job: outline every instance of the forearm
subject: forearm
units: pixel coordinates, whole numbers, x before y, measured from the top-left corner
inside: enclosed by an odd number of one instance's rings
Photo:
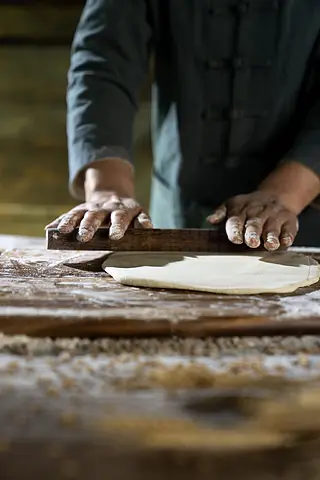
[[[101,192],[111,192],[120,196],[134,198],[134,169],[130,163],[122,159],[115,158],[113,159],[105,159],[91,164],[89,168],[86,169],[84,177],[84,184],[85,200],[88,201],[94,202]]]
[[[309,204],[313,202],[316,197],[320,195],[320,176],[308,167],[299,162],[291,161],[287,161],[278,166],[259,186],[259,190],[263,191],[267,191],[276,196],[284,206],[297,215],[299,215]]]
[[[132,133],[134,118],[138,105],[140,87],[148,68],[152,32],[148,22],[145,0],[129,0],[125,2],[114,2],[107,0],[89,0],[85,6],[73,42],[70,68],[68,75],[68,90],[67,99],[68,113],[67,124],[70,178],[69,179],[70,192],[76,198],[83,200],[85,196],[84,186],[87,175],[86,171],[99,164],[98,170],[104,168],[99,165],[106,159],[115,159],[132,160]]]

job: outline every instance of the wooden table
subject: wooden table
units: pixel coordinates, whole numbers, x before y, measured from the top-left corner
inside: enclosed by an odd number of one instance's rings
[[[318,439],[301,446],[253,449],[248,451],[208,449],[161,448],[151,451],[136,446],[101,428],[104,422],[117,417],[143,420],[161,418],[172,423],[180,419],[192,420],[201,425],[221,427],[221,421],[235,425],[232,409],[225,409],[221,418],[219,409],[200,410],[201,401],[220,393],[215,389],[191,389],[171,393],[160,387],[147,390],[117,389],[113,383],[130,376],[141,362],[151,367],[156,359],[167,365],[192,363],[203,364],[213,372],[228,370],[231,363],[236,376],[237,369],[232,358],[176,357],[146,358],[139,356],[114,358],[106,355],[69,356],[65,354],[54,356],[51,351],[51,356],[14,355],[0,354],[0,464],[1,478],[8,480],[44,478],[48,480],[98,480],[106,478],[124,480],[193,480],[197,478],[204,480],[257,480],[316,480],[320,477],[319,444]],[[244,333],[317,330],[320,316],[318,288],[306,289],[296,295],[280,296],[227,297],[218,295],[147,290],[119,286],[99,270],[103,253],[81,254],[74,252],[46,252],[41,240],[1,237],[0,242],[1,253],[0,329],[7,334],[27,334],[37,336],[110,336],[191,335]],[[308,357],[309,368],[299,364],[298,357],[264,357],[259,360],[268,373],[283,371],[283,376],[316,376],[320,361],[317,356]],[[254,355],[246,361],[254,369],[258,358]]]
[[[169,336],[196,337],[222,335],[257,335],[308,334],[320,332],[320,283],[288,295],[254,295],[242,296],[134,288],[118,285],[100,269],[104,252],[92,252],[86,253],[72,252],[46,251],[41,241],[6,237],[0,237],[4,250],[0,256],[0,330],[7,334],[25,334],[33,336],[83,336],[88,337],[111,336]],[[320,251],[313,250],[311,255],[320,261]],[[7,249],[10,243],[16,246],[14,250]]]
[[[174,393],[161,388],[146,390],[117,389],[113,385],[113,381],[130,377],[140,362],[151,365],[150,359],[132,358],[115,360],[104,356],[68,358],[64,355],[56,357],[19,357],[0,355],[0,461],[1,479],[10,480],[44,478],[48,480],[76,479],[81,480],[98,480],[106,478],[124,480],[163,480],[167,479],[192,480],[196,478],[226,480],[233,478],[244,480],[295,480],[317,480],[320,467],[318,438],[312,442],[300,445],[261,447],[219,449],[216,438],[214,447],[210,442],[204,447],[184,447],[185,435],[181,435],[179,445],[149,449],[140,444],[139,435],[133,439],[119,436],[117,430],[107,430],[108,422],[119,421],[129,425],[136,421],[141,424],[164,420],[169,431],[182,421],[191,421],[201,428],[212,429],[240,428],[245,418],[230,406],[230,393],[212,389],[197,389],[179,390]],[[269,364],[269,371],[276,371],[279,365],[286,365],[289,372],[284,371],[284,383],[286,374],[300,376],[316,374],[318,358],[310,358],[310,368],[306,369],[297,366],[294,359],[275,358]],[[213,372],[221,369],[220,361],[197,358],[197,364],[203,364]],[[162,358],[162,364],[191,363],[187,358],[168,359]],[[252,365],[257,360],[253,356]],[[236,389],[230,390],[234,396]]]

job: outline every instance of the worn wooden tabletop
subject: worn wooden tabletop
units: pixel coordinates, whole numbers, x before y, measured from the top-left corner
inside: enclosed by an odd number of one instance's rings
[[[221,395],[216,385],[218,372],[227,372],[237,380],[240,371],[262,376],[272,374],[281,375],[281,386],[289,378],[318,377],[319,357],[315,355],[259,355],[249,350],[245,356],[234,358],[217,354],[210,358],[199,355],[154,356],[97,354],[73,355],[66,353],[54,354],[55,348],[52,344],[50,355],[30,352],[26,354],[12,355],[2,348],[0,356],[0,477],[8,480],[44,478],[51,480],[75,479],[156,480],[232,479],[243,480],[318,480],[320,475],[319,440],[300,445],[248,446],[245,440],[241,448],[230,446],[234,440],[230,432],[230,445],[221,450],[220,442],[222,431],[232,426],[241,429],[242,418],[232,406],[228,391]],[[28,334],[36,336],[70,336],[165,335],[197,336],[205,334],[227,334],[235,331],[264,333],[315,328],[320,320],[318,287],[303,290],[295,295],[242,297],[130,288],[118,285],[99,270],[103,253],[46,252],[40,239],[0,237],[1,261],[0,284],[0,329],[7,334]],[[160,429],[164,419],[164,433],[180,433],[175,446],[147,450],[118,436],[117,429],[123,423],[126,430],[137,421],[135,433]],[[185,447],[188,431],[181,428],[180,421],[193,421],[200,427],[213,429],[213,437],[201,446]],[[161,368],[161,374],[149,388],[139,386],[139,377],[144,382],[152,368]],[[174,365],[196,368],[196,375],[191,373],[181,379]],[[170,373],[168,385],[176,385],[176,392],[166,385],[166,367]],[[116,422],[116,430],[109,430],[108,421]],[[33,341],[46,345],[47,339]],[[21,343],[32,341],[21,337]],[[233,395],[240,393],[232,387]],[[190,383],[187,391],[183,386]]]
[[[178,479],[194,480],[194,478],[226,480],[233,478],[244,480],[277,480],[292,479],[317,480],[320,469],[318,436],[312,449],[309,443],[286,443],[285,437],[276,435],[263,427],[257,430],[250,429],[250,415],[239,409],[242,396],[249,396],[253,403],[270,396],[277,401],[288,377],[296,379],[317,376],[318,357],[309,357],[307,366],[295,357],[284,359],[276,356],[270,359],[246,358],[246,370],[252,374],[259,367],[260,375],[268,374],[282,375],[278,390],[267,386],[239,388],[239,372],[244,370],[242,361],[199,358],[191,361],[185,358],[146,359],[142,357],[107,357],[103,355],[79,357],[70,357],[64,354],[56,357],[26,357],[1,354],[0,359],[0,459],[1,479],[10,480],[44,478],[51,480],[75,479],[82,480],[107,478],[123,480]],[[238,386],[220,389],[216,375],[220,372],[230,372]],[[161,368],[161,374],[152,385],[140,381],[148,378],[148,372]],[[189,374],[181,376],[179,365],[192,368]],[[153,448],[149,449],[149,439],[157,441]],[[241,472],[236,470],[240,460]],[[166,368],[169,375],[166,382]]]
[[[283,295],[217,295],[204,293],[133,288],[119,285],[99,268],[105,255],[101,252],[72,252],[46,251],[41,239],[33,240],[2,237],[0,243],[4,248],[0,257],[0,330],[7,334],[27,334],[33,336],[93,337],[98,336],[180,336],[200,337],[210,335],[267,335],[320,333],[320,284],[298,290],[295,294]],[[312,251],[314,258],[320,260],[320,252]],[[9,249],[10,243],[18,248]]]

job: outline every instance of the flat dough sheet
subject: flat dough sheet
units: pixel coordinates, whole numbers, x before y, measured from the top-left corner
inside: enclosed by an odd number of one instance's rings
[[[278,252],[274,253],[264,252],[245,254],[210,254],[159,252],[118,252],[110,255],[103,265],[105,271],[121,284],[140,287],[163,288],[202,291],[215,293],[230,294],[291,293],[300,287],[308,286],[317,282],[320,276],[320,265],[314,259],[309,256],[292,252]]]

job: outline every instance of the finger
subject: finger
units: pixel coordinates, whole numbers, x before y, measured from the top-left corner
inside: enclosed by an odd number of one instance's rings
[[[71,232],[77,227],[84,216],[85,214],[85,210],[80,209],[82,210],[72,210],[68,213],[64,215],[57,228],[62,233],[66,234]]]
[[[124,235],[134,217],[137,215],[137,212],[130,210],[116,210],[111,213],[111,225],[109,231],[109,237],[113,240],[117,240],[121,239]]]
[[[51,228],[57,228],[60,222],[64,216],[64,215],[65,214],[61,215],[57,218],[45,226],[45,230]]]
[[[135,228],[141,228],[152,229],[153,227],[153,225],[150,217],[145,212],[141,212],[135,220]]]
[[[226,205],[222,205],[216,209],[213,213],[207,217],[207,221],[212,224],[217,224],[222,222],[226,217],[227,213],[227,209]]]
[[[250,218],[246,221],[245,226],[245,237],[244,235],[246,245],[250,247],[251,248],[258,248],[261,242],[260,239],[262,234],[264,222],[265,221],[263,218],[257,217],[253,217],[255,218]]]
[[[291,219],[283,224],[281,231],[280,240],[281,245],[285,247],[291,247],[293,243],[298,231],[299,227],[298,221],[296,218],[292,219]]]
[[[87,242],[92,239],[94,235],[105,219],[109,212],[102,210],[98,210],[94,211],[90,211],[86,212],[79,226],[79,230],[78,232],[77,239],[82,242]]]
[[[280,246],[280,241],[279,239],[283,222],[280,218],[273,218],[268,219],[265,224],[263,229],[263,233],[264,247],[269,251],[273,251],[277,250]]]
[[[243,214],[241,214],[237,216],[232,216],[227,220],[226,225],[226,232],[229,240],[233,243],[238,244],[242,244],[243,242],[243,236],[244,224],[245,218]]]

